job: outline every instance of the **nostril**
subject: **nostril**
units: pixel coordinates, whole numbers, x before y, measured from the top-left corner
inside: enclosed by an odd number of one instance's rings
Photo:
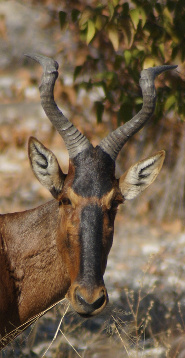
[[[76,298],[79,303],[79,304],[84,306],[88,304],[87,303],[83,297],[77,292],[76,294]]]
[[[86,301],[79,291],[77,289],[76,294],[76,299],[79,304],[79,305],[83,306],[83,308],[86,312],[90,313],[96,310],[101,307],[104,303],[106,299],[106,297],[103,290],[95,301],[90,303]]]
[[[99,298],[92,304],[94,309],[98,309],[99,308],[104,304],[106,296],[105,298],[105,296],[104,292],[102,292]]]

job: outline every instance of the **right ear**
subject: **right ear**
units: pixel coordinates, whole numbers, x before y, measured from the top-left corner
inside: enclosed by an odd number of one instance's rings
[[[48,189],[51,193],[55,199],[58,199],[61,193],[66,175],[62,171],[54,154],[35,138],[30,136],[28,147],[28,152],[31,166],[36,177],[42,185]]]
[[[134,198],[147,188],[155,180],[161,169],[164,161],[165,156],[165,152],[162,150],[151,156],[143,160],[142,160],[131,166],[126,173],[121,176],[119,183],[120,188],[123,196],[124,196],[125,200],[129,200]]]

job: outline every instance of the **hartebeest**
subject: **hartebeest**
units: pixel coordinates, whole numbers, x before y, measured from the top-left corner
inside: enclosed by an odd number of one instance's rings
[[[108,297],[103,278],[109,252],[112,244],[115,218],[117,207],[126,200],[133,199],[153,182],[161,169],[165,154],[161,151],[135,164],[118,180],[115,176],[115,160],[122,147],[132,135],[141,129],[151,116],[154,110],[156,97],[154,83],[155,77],[164,71],[176,68],[178,66],[160,66],[143,70],[141,74],[140,84],[143,95],[143,106],[139,113],[126,123],[111,133],[94,148],[87,138],[66,118],[56,105],[53,94],[55,82],[58,76],[58,64],[53,60],[40,55],[27,55],[42,64],[43,74],[40,89],[41,101],[44,111],[65,142],[69,155],[69,170],[67,175],[63,173],[54,154],[36,139],[31,137],[29,141],[29,157],[33,171],[37,178],[53,195],[53,200],[32,210],[16,213],[0,215],[0,332],[2,339],[1,347],[8,342],[8,338],[11,332],[17,327],[24,324],[33,317],[66,296],[76,312],[87,317],[101,312],[107,303]]]

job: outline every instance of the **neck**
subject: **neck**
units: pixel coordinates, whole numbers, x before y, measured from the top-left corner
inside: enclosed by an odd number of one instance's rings
[[[8,322],[4,332],[0,323],[0,332],[3,336],[5,332],[9,332],[13,329],[47,308],[64,297],[70,285],[70,281],[67,273],[56,245],[57,231],[59,220],[61,220],[57,202],[53,200],[35,209],[19,213],[7,214],[0,217],[1,232],[0,243],[0,253],[1,257],[0,264],[0,272],[3,272],[3,276],[2,286],[3,298],[0,294],[0,314],[2,308],[1,322]]]

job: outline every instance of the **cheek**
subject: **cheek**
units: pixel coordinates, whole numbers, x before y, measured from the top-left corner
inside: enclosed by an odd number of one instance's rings
[[[58,251],[62,256],[65,251],[65,247],[66,233],[66,222],[67,221],[63,220],[62,221],[59,225],[59,229],[57,231],[58,233],[56,241]]]
[[[76,241],[76,237],[74,241],[73,238],[70,238],[66,246],[65,263],[70,279],[72,284],[76,279],[79,273],[80,267],[80,247],[79,242]]]
[[[79,222],[78,213],[73,211],[66,210],[66,211],[63,216],[63,221],[61,222],[60,229],[60,233],[57,246],[61,254],[61,258],[67,270],[70,277],[71,283],[75,280],[78,274],[80,265],[80,251],[79,228]]]
[[[111,238],[113,236],[114,230],[114,224],[116,213],[116,211],[106,211],[104,212],[103,227],[103,235],[106,239],[107,236],[107,238]]]
[[[102,248],[102,270],[104,274],[104,272],[106,267],[108,255],[112,246],[113,241],[114,227],[114,220],[110,219],[109,214],[105,213],[104,216],[103,229]]]

